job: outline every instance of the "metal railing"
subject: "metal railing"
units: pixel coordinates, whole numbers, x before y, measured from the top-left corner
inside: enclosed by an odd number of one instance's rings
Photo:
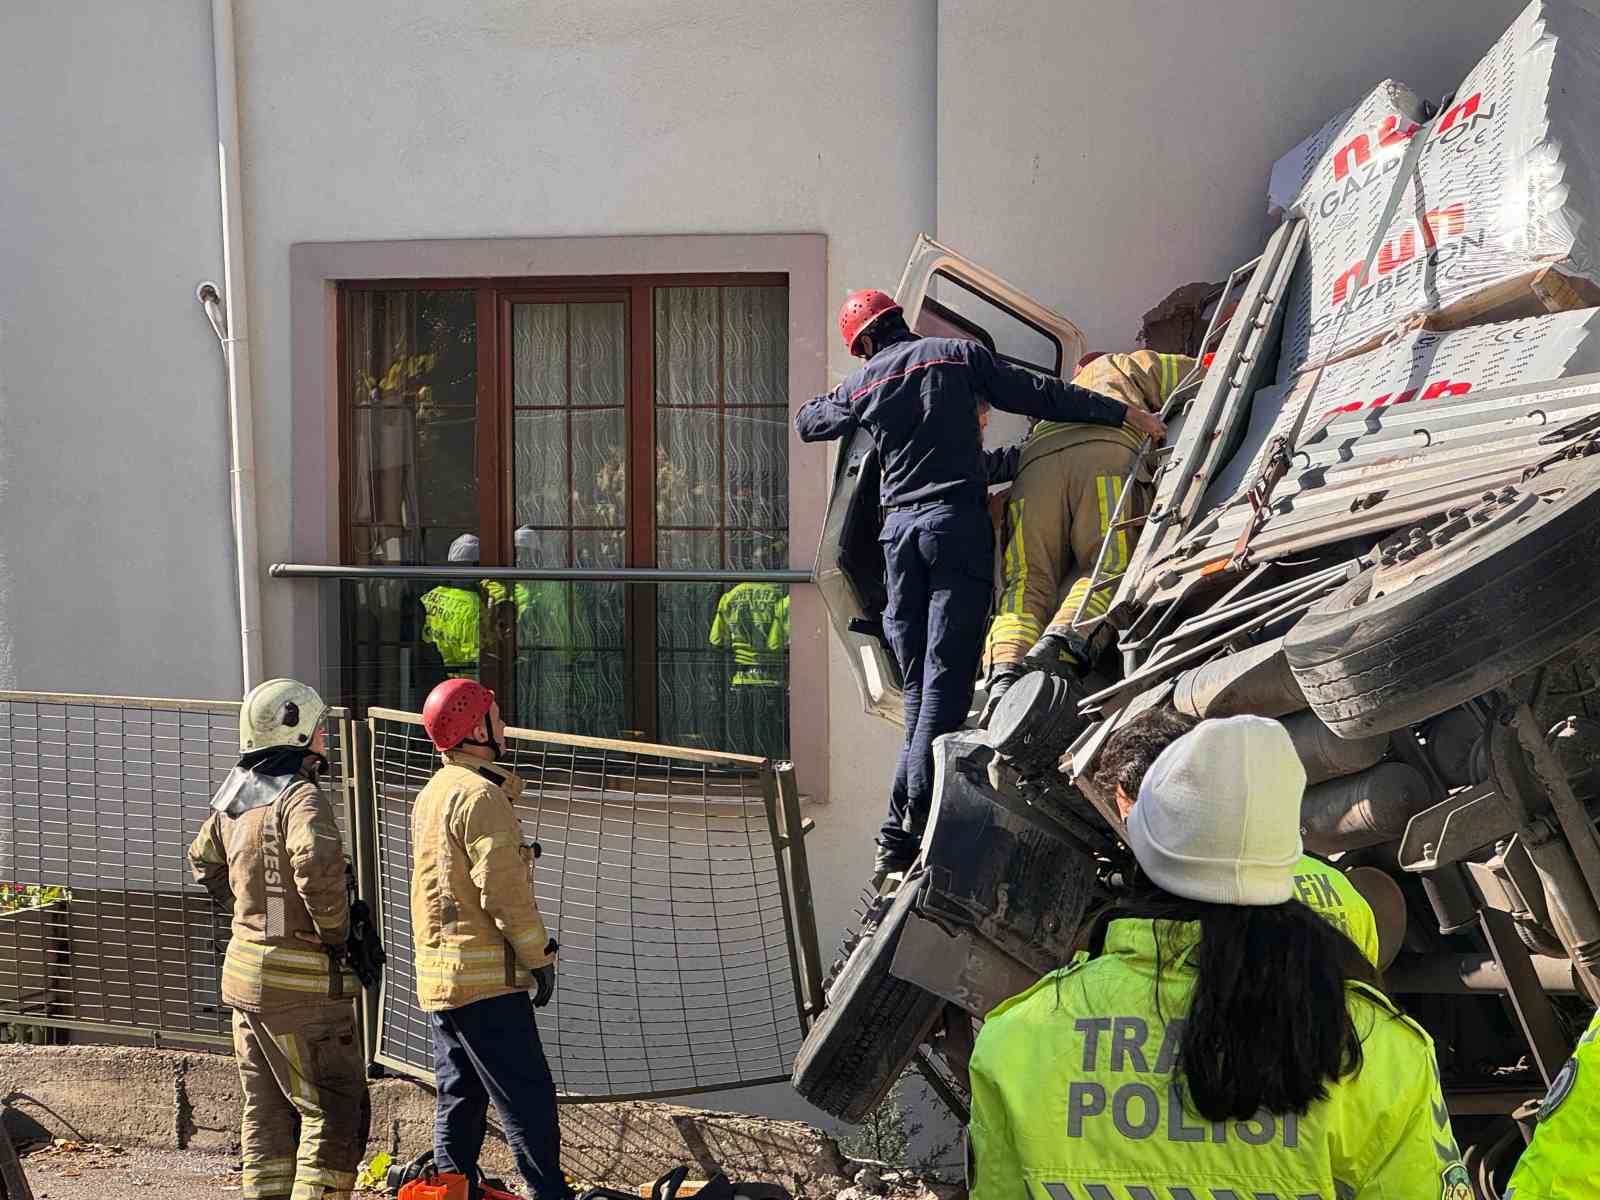
[[[219,1000],[219,974],[230,922],[192,881],[185,851],[208,813],[210,797],[238,756],[238,703],[0,691],[0,884],[37,885],[53,892],[43,905],[0,913],[0,1020],[203,1044],[231,1044],[228,1013]],[[342,830],[348,829],[347,712],[330,709],[330,781]]]
[[[576,568],[548,567],[496,567],[461,564],[446,566],[409,566],[395,565],[349,566],[334,564],[273,563],[268,572],[271,577],[352,580],[432,580],[447,581],[465,579],[506,582],[539,580],[573,582],[686,583],[729,584],[747,582],[786,584],[815,582],[812,571],[800,569],[719,569],[604,567]]]
[[[544,848],[533,878],[541,909],[562,945],[556,1001],[539,1015],[542,1040],[564,1098],[603,1099],[668,1095],[786,1079],[807,1015],[820,1009],[820,965],[792,767],[757,758],[512,729],[506,757],[527,783],[517,809],[528,836]],[[0,692],[0,882],[64,889],[50,904],[0,915],[0,1020],[223,1047],[231,1038],[218,982],[229,922],[190,877],[185,854],[237,752],[237,703]],[[411,801],[438,763],[415,714],[373,708],[364,722],[330,710],[331,787],[361,894],[376,908],[389,956],[382,995],[365,1006],[368,1045],[377,1061],[400,1073],[432,1078],[431,1035],[415,994],[409,903]]]

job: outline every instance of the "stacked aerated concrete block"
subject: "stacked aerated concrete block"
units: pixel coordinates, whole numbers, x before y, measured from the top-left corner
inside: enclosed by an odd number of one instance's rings
[[[1283,157],[1272,171],[1268,198],[1273,208],[1307,218],[1309,242],[1288,298],[1279,381],[1364,349],[1426,322],[1444,328],[1600,302],[1600,129],[1600,19],[1572,0],[1538,0],[1525,10],[1435,115],[1409,88],[1389,80]],[[1408,167],[1397,206],[1379,238],[1380,222],[1401,168]]]

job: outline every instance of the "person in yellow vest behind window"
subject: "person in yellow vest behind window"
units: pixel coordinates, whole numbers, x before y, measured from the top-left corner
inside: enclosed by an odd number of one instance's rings
[[[547,1004],[554,993],[557,944],[547,929],[532,889],[531,868],[536,846],[525,846],[513,802],[522,792],[523,780],[498,761],[505,749],[505,729],[493,691],[473,681],[453,679],[434,687],[423,706],[423,726],[444,762],[417,796],[412,819],[413,870],[410,897],[418,1002],[430,1017],[436,1078],[435,1170],[475,1190],[480,1180],[478,1165],[491,1100],[498,1111],[511,1152],[534,1200],[567,1200],[573,1193],[560,1167],[560,1134],[553,1077],[539,1037],[533,1009]]]
[[[732,651],[734,667],[731,683],[736,687],[783,688],[787,683],[786,660],[789,644],[788,596],[785,588],[778,584],[744,581],[725,592],[719,600],[709,637],[710,645]]]
[[[1168,746],[1195,728],[1200,721],[1163,705],[1146,711],[1116,730],[1107,740],[1095,764],[1093,781],[1107,796],[1113,796],[1120,817],[1127,822],[1147,772]],[[1294,866],[1294,896],[1347,936],[1375,968],[1379,965],[1380,951],[1377,923],[1370,905],[1339,868],[1306,854]]]
[[[345,857],[332,806],[317,784],[327,765],[323,701],[312,688],[292,680],[275,678],[254,688],[243,699],[240,714],[241,757],[213,799],[211,813],[187,852],[193,875],[233,917],[222,973],[221,999],[233,1009],[233,1038],[242,1091],[242,1192],[246,1200],[312,1200],[349,1197],[368,1134],[370,1111],[363,1049],[356,1035],[354,1003],[359,983],[339,960],[350,929]]]
[[[1587,1200],[1597,1194],[1597,1174],[1600,1170],[1600,1013],[1596,1014],[1579,1041],[1570,1059],[1557,1074],[1540,1106],[1534,1137],[1517,1162],[1502,1200]]]
[[[1025,441],[1005,511],[1002,561],[1003,589],[986,637],[987,703],[979,723],[985,725],[1008,688],[1030,669],[1045,669],[1075,680],[1091,669],[1108,640],[1093,628],[1075,631],[1071,625],[1090,587],[1090,577],[1135,459],[1141,433],[1130,424],[1114,427],[1041,420]],[[1168,397],[1196,364],[1187,356],[1141,350],[1131,353],[1090,353],[1080,359],[1073,383],[1148,413],[1159,414]],[[1119,532],[1105,570],[1113,574],[1125,568],[1132,547],[1131,532]],[[1148,489],[1142,484],[1120,519],[1142,515],[1149,503]],[[1111,593],[1103,590],[1090,597],[1086,615],[1097,616],[1105,612]]]
[[[1095,923],[1088,960],[1054,972],[989,1013],[973,1052],[969,1172],[973,1200],[1095,1200],[1100,1197],[1238,1196],[1364,1200],[1473,1200],[1451,1130],[1430,1038],[1371,983],[1372,969],[1351,942],[1295,897],[1294,873],[1303,853],[1297,821],[1306,776],[1287,733],[1276,721],[1246,716],[1205,721],[1166,748],[1145,777],[1126,834],[1146,881]]]
[[[422,596],[420,602],[424,611],[423,639],[438,649],[447,674],[454,677],[476,677],[479,666],[483,597],[478,589],[451,582],[431,589]],[[476,535],[468,533],[455,538],[446,556],[450,564],[477,565],[480,557],[480,543]],[[503,594],[504,586],[496,583],[496,588]]]

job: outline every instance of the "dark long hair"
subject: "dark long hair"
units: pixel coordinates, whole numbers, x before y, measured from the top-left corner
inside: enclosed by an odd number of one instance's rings
[[[1147,919],[1154,923],[1158,953],[1157,988],[1163,972],[1187,963],[1197,975],[1179,1046],[1178,1072],[1193,1109],[1208,1120],[1248,1120],[1260,1112],[1304,1114],[1311,1104],[1328,1096],[1328,1085],[1361,1069],[1361,1038],[1347,1006],[1345,983],[1352,980],[1377,984],[1373,968],[1348,938],[1297,899],[1273,906],[1244,907],[1182,900],[1147,884],[1139,892],[1105,910],[1094,923],[1089,940],[1090,953],[1099,954],[1109,921],[1122,917]],[[1200,925],[1198,946],[1178,939],[1176,925],[1189,921]]]

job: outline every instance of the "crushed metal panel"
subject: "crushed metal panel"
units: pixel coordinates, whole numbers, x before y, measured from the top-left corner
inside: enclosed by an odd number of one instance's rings
[[[951,935],[938,924],[912,913],[906,917],[890,968],[891,974],[960,1006],[964,1011],[981,1017],[1003,1001],[1031,987],[1040,975],[966,930]]]
[[[784,1080],[802,1040],[801,997],[772,798],[778,791],[766,760],[511,729],[505,759],[527,783],[517,810],[527,837],[543,847],[534,875],[539,905],[562,947],[555,998],[538,1016],[541,1038],[561,1095],[589,1100],[657,1096]],[[381,1007],[378,1061],[407,1074],[432,1077],[431,1035],[426,1015],[416,1004],[409,906],[412,801],[438,763],[415,715],[371,709],[380,925],[390,955]]]
[[[1292,553],[1332,541],[1397,528],[1520,480],[1524,470],[1548,456],[1554,447],[1541,440],[1575,421],[1600,412],[1600,376],[1582,376],[1558,384],[1534,383],[1435,401],[1424,411],[1402,408],[1343,415],[1296,452],[1294,466],[1273,495],[1272,514],[1251,541],[1251,553],[1257,560]],[[1150,569],[1172,571],[1154,595],[1156,603],[1177,593],[1183,579],[1230,552],[1251,510],[1236,497]]]

